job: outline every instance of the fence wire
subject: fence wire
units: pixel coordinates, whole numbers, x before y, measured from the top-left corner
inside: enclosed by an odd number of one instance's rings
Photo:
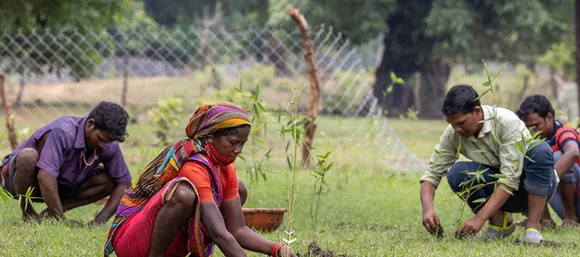
[[[147,110],[155,106],[158,100],[179,96],[188,99],[206,99],[210,91],[236,86],[242,81],[246,89],[259,84],[265,93],[264,100],[273,105],[282,103],[290,93],[281,84],[307,87],[307,78],[302,46],[298,29],[262,28],[250,27],[244,30],[230,31],[222,29],[130,29],[112,28],[105,31],[54,30],[0,31],[0,71],[6,73],[8,97],[15,104],[16,122],[32,128],[39,127],[61,115],[85,115],[98,101],[105,100],[123,103],[137,119],[146,116]],[[309,31],[313,44],[316,69],[319,77],[322,96],[321,116],[339,117],[341,124],[349,124],[349,130],[340,133],[351,133],[358,138],[335,136],[317,136],[315,140],[336,148],[350,149],[349,157],[366,164],[372,157],[377,167],[393,170],[418,172],[425,169],[426,163],[410,152],[391,128],[372,90],[373,74],[368,69],[377,65],[381,54],[381,39],[377,38],[361,51],[329,26],[321,26]],[[299,103],[300,110],[305,110],[308,97],[303,97]],[[21,133],[33,132],[28,129]]]

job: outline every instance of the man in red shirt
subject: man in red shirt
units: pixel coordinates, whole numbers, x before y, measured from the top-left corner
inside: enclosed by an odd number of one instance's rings
[[[575,130],[556,119],[554,109],[548,99],[542,95],[534,95],[526,98],[520,106],[516,113],[526,124],[534,132],[540,132],[542,137],[549,143],[553,150],[555,162],[555,168],[560,178],[560,182],[558,188],[558,193],[548,202],[559,216],[564,219],[564,225],[578,225],[580,213],[580,187],[578,187],[580,171],[580,136]],[[544,217],[549,218],[549,214]]]

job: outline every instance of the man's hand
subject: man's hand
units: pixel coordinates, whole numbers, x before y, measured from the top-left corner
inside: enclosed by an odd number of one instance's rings
[[[38,214],[25,214],[23,217],[24,221],[27,222],[37,222],[37,223],[41,222],[41,216]]]
[[[461,227],[460,227],[456,233],[456,237],[459,238],[475,235],[476,233],[480,231],[482,227],[485,222],[485,220],[480,219],[480,218],[476,216],[464,222]]]
[[[292,251],[289,247],[285,246],[283,246],[279,251],[277,256],[282,257],[296,257],[298,256],[294,253]]]
[[[423,225],[427,231],[433,235],[442,236],[443,234],[443,229],[441,225],[440,226],[440,222],[439,218],[434,209],[430,209],[423,213]]]
[[[98,218],[100,217],[96,217],[94,220],[90,221],[87,225],[92,226],[100,226],[105,224],[107,222],[104,220]]]
[[[88,225],[93,226],[97,226],[104,225],[108,220],[114,213],[109,213],[105,210],[99,211],[101,212],[96,213],[94,220],[90,221],[88,224]]]
[[[443,237],[443,229],[440,223],[439,217],[437,215],[433,206],[433,201],[435,194],[435,186],[431,183],[427,181],[423,181],[421,184],[420,194],[423,213],[423,225],[428,232],[439,237]]]
[[[114,189],[102,210],[97,213],[93,221],[89,222],[88,226],[89,225],[102,225],[106,223],[111,217],[115,215],[117,209],[125,190],[129,185],[117,185]]]
[[[43,220],[45,217],[52,218],[61,219],[64,212],[58,193],[57,178],[51,174],[44,170],[40,169],[37,176],[38,181],[41,193],[45,203],[46,203],[47,209],[40,215]]]

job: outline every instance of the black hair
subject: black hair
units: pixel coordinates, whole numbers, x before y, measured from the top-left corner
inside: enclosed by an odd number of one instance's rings
[[[243,124],[245,125],[242,125],[225,129],[221,130],[218,131],[213,134],[213,137],[229,136],[234,134],[237,128],[249,127],[251,126],[247,124]]]
[[[111,140],[115,141],[124,142],[126,135],[127,137],[126,127],[129,119],[129,115],[123,107],[115,103],[103,101],[96,105],[88,115],[88,119],[94,119],[95,128],[104,131],[108,132]]]
[[[548,113],[553,113],[552,114],[555,119],[555,111],[550,102],[544,95],[533,95],[525,98],[521,104],[516,112],[519,118],[525,121],[528,115],[532,113],[537,113],[540,117],[545,118]]]
[[[442,111],[445,116],[450,116],[454,115],[458,113],[463,113],[465,114],[473,112],[476,106],[481,106],[478,93],[476,92],[474,88],[468,85],[457,85],[452,87],[446,95],[443,102]]]

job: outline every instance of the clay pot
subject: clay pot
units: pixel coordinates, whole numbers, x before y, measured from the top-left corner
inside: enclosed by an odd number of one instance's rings
[[[247,226],[255,230],[265,232],[270,232],[276,230],[282,223],[285,211],[287,210],[283,208],[242,208],[245,220]]]

